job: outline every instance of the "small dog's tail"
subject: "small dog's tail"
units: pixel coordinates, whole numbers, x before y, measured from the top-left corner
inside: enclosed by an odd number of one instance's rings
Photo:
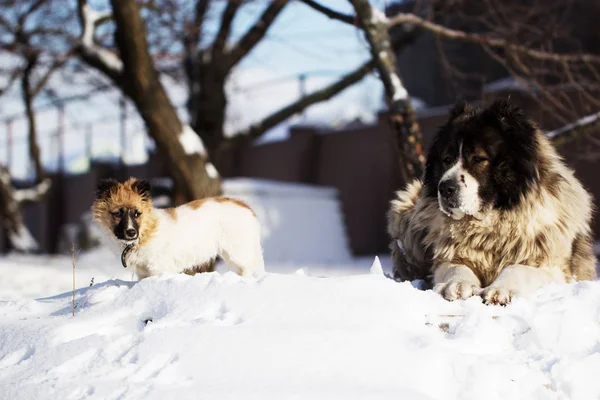
[[[416,204],[419,198],[423,184],[420,180],[415,180],[407,185],[405,189],[396,193],[396,198],[391,201],[390,208],[387,215],[388,227],[388,233],[391,239],[390,247],[393,264],[393,275],[395,279],[400,281],[422,279],[429,283],[431,271],[431,255],[427,252],[422,243],[427,233],[426,228],[414,218]]]

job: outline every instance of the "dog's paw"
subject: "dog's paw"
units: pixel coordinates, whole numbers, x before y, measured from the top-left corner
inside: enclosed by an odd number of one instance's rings
[[[514,292],[508,289],[501,287],[489,287],[484,289],[481,295],[484,303],[488,305],[502,305],[504,306],[510,303],[514,295]]]
[[[438,284],[434,287],[434,291],[441,295],[445,299],[449,301],[459,300],[463,300],[478,294],[481,290],[479,286],[466,281],[452,281],[450,282]]]

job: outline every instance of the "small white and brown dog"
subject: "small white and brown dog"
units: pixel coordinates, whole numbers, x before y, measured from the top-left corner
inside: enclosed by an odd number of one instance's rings
[[[191,275],[196,273],[213,271],[215,261],[218,255],[241,276],[259,276],[264,274],[264,264],[259,221],[252,209],[242,201],[226,197],[216,197],[193,201],[175,208],[161,209],[153,207],[150,193],[151,187],[148,181],[131,178],[123,183],[110,179],[101,181],[97,188],[96,199],[92,207],[94,220],[104,227],[111,241],[121,254],[121,259],[124,267],[132,267],[140,280],[150,276],[166,273],[185,273]]]

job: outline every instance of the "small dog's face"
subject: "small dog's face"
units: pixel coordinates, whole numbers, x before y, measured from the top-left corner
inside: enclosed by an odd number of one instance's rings
[[[138,239],[139,233],[139,219],[142,213],[141,211],[134,207],[125,206],[112,210],[110,213],[113,219],[113,232],[118,239],[128,242],[132,242]]]
[[[147,181],[131,179],[123,183],[120,183],[112,179],[101,181],[97,188],[96,199],[92,208],[94,213],[94,219],[111,231],[118,240],[126,244],[132,244],[137,242],[142,235],[144,228],[144,220],[145,214],[151,210],[150,185]]]
[[[497,102],[485,109],[474,109],[466,105],[459,105],[454,108],[447,123],[440,128],[429,151],[425,171],[424,185],[427,195],[437,197],[441,212],[458,221],[467,215],[481,218],[486,211],[492,208],[507,209],[515,206],[520,200],[525,192],[538,177],[536,159],[537,143],[535,137],[535,127],[516,109],[504,102]]]

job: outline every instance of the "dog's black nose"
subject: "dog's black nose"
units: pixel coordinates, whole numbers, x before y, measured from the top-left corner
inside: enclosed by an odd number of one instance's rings
[[[455,195],[458,189],[458,185],[457,184],[454,180],[447,180],[440,183],[438,188],[440,193],[442,197],[447,198],[449,198]]]
[[[135,229],[127,229],[125,233],[127,238],[132,238],[136,237],[137,233]]]

